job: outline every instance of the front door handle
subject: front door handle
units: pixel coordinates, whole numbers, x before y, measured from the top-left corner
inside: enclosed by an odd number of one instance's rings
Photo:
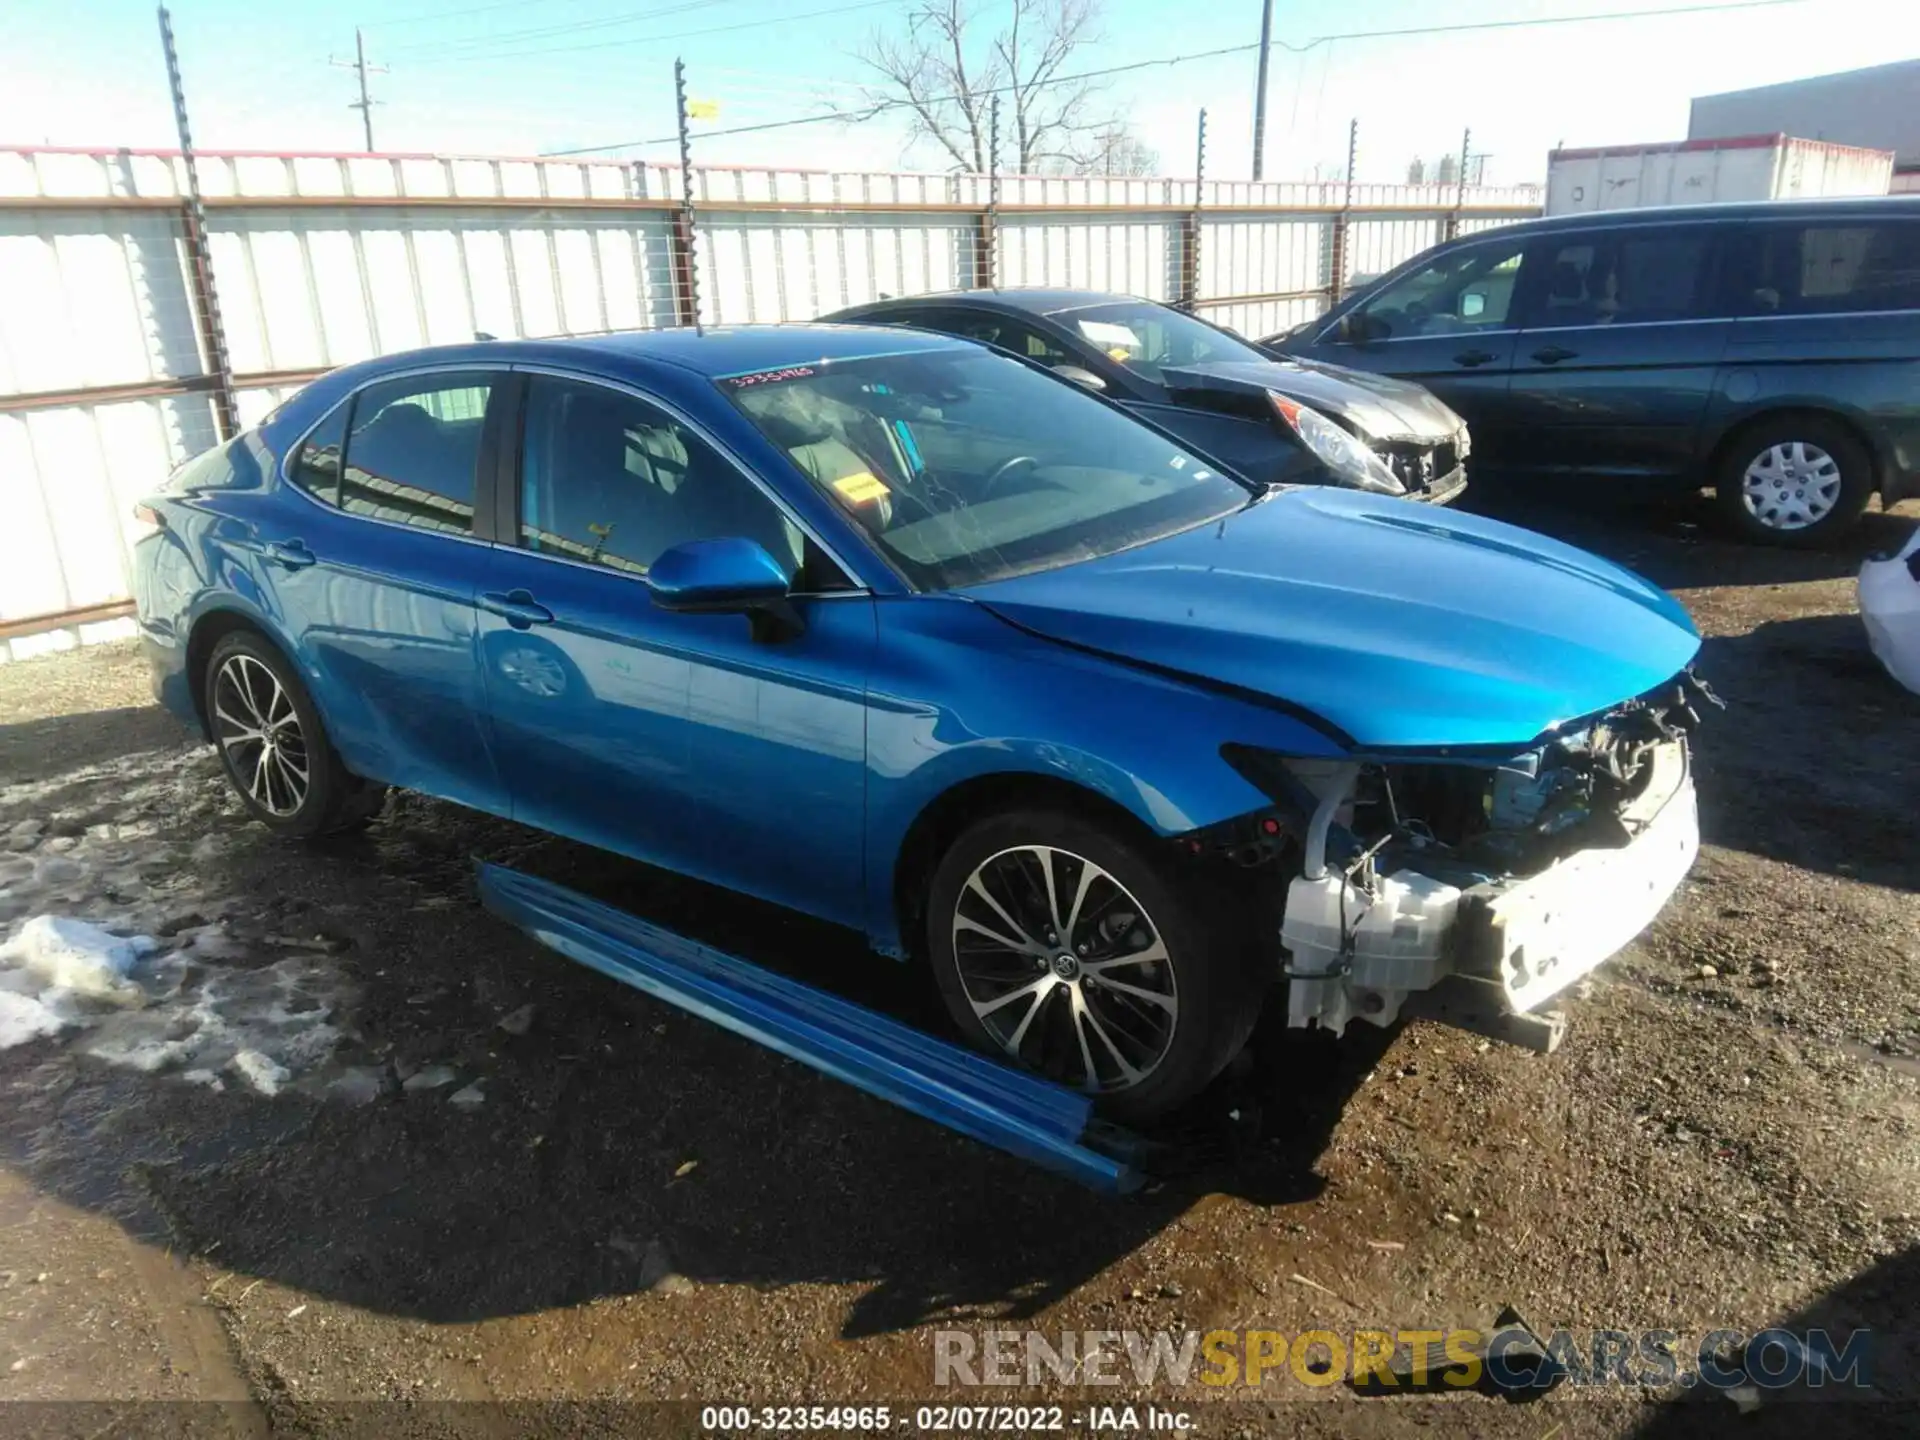
[[[318,559],[302,541],[294,539],[286,541],[266,543],[260,550],[264,558],[289,570],[298,570],[313,566]]]
[[[521,587],[508,592],[484,592],[478,596],[478,604],[482,609],[506,619],[516,629],[527,630],[533,625],[553,623],[554,614],[535,600],[530,592]]]
[[[1544,365],[1552,365],[1568,359],[1577,357],[1578,352],[1558,346],[1549,346],[1533,352],[1531,358]]]
[[[1457,365],[1471,368],[1495,361],[1498,357],[1495,353],[1477,349],[1471,349],[1456,354],[1453,358]]]

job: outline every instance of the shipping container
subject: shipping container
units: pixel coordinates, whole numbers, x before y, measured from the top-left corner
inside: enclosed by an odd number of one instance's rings
[[[1774,134],[1625,146],[1550,151],[1545,211],[1548,215],[1669,205],[1881,195],[1890,191],[1893,153]]]

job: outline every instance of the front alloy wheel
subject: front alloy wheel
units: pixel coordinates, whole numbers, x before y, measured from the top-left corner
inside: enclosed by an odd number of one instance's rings
[[[954,839],[931,875],[924,944],[943,1000],[958,1029],[977,1047],[1100,1100],[1102,1107],[1121,1119],[1148,1119],[1171,1110],[1203,1088],[1246,1042],[1273,971],[1246,916],[1242,892],[1174,856],[1170,846],[1118,819],[1106,824],[1063,810],[1024,809],[983,817]]]
[[[1083,856],[1047,845],[1023,845],[990,856],[972,871],[958,896],[952,915],[952,940],[958,978],[975,1017],[1008,1057],[1092,1094],[1138,1086],[1166,1057],[1180,1021],[1179,989],[1165,940],[1140,902],[1104,868]]]

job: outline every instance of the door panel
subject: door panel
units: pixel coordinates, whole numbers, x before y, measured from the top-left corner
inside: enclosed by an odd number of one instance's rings
[[[474,595],[489,549],[470,535],[483,425],[494,376],[444,373],[395,379],[366,388],[319,427],[289,468],[291,480],[308,498],[291,494],[257,523],[247,547],[264,590],[274,597],[342,758],[355,773],[504,815],[508,802],[494,763],[476,651]],[[337,509],[343,490],[359,514]]]
[[[729,461],[650,402],[584,382],[532,375],[527,388],[519,548],[498,548],[479,602],[485,685],[515,819],[825,917],[856,924],[863,867],[866,678],[875,638],[872,600],[853,591],[795,601],[805,630],[790,639],[756,643],[745,615],[671,613],[653,604],[644,573],[662,549],[694,539],[748,534],[791,569],[807,558],[805,543],[769,498]]]
[[[1532,254],[1509,393],[1509,412],[1517,428],[1509,461],[1516,470],[1538,475],[1576,473],[1626,479],[1691,480],[1695,475],[1699,441],[1730,327],[1714,294],[1714,229],[1697,225],[1673,227],[1640,226],[1556,236],[1538,241]]]

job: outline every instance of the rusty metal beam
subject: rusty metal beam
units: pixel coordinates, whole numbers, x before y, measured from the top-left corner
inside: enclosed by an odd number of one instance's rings
[[[1195,308],[1216,308],[1234,305],[1289,301],[1325,297],[1328,292],[1325,286],[1284,292],[1268,292],[1197,298],[1193,303]]]
[[[288,195],[203,197],[208,212],[331,209],[451,209],[521,211],[591,211],[671,213],[682,209],[682,201],[664,197],[594,197]],[[699,210],[709,213],[762,213],[979,216],[982,205],[954,202],[700,199]],[[182,203],[175,197],[101,196],[26,197],[0,195],[0,210],[171,211]],[[1002,215],[1041,216],[1187,215],[1192,205],[1159,203],[1081,204],[1062,202],[1001,202],[991,207]],[[1354,205],[1346,213],[1375,219],[1473,216],[1519,220],[1539,217],[1539,207],[1499,206],[1456,208]],[[1252,205],[1212,203],[1205,207],[1209,215],[1242,218],[1308,218],[1341,214],[1344,207],[1336,205]]]
[[[132,600],[120,600],[0,621],[0,642],[53,629],[119,618],[134,613],[135,606]]]

